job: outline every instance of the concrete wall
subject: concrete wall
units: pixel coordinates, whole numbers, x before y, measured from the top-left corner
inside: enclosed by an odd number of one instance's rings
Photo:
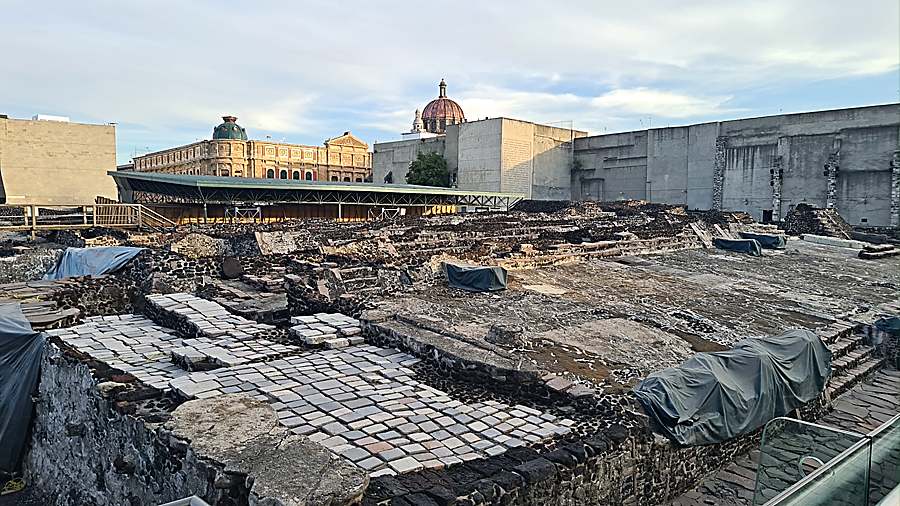
[[[849,223],[883,227],[891,225],[891,159],[900,148],[900,103],[876,106],[765,117],[579,138],[575,142],[575,169],[572,176],[572,199],[579,200],[647,199],[653,202],[684,204],[696,209],[714,208],[717,183],[722,209],[746,211],[761,220],[765,211],[772,211],[776,219],[785,215],[792,207],[802,202],[821,207],[832,204]],[[836,187],[830,200],[824,166],[831,159],[837,164]],[[717,153],[720,157],[721,183],[717,181]]]
[[[573,138],[587,136],[586,132],[543,125],[506,118],[493,118],[447,126],[446,136],[430,139],[400,141],[376,144],[374,148],[373,166],[374,182],[381,183],[388,172],[393,171],[395,184],[405,182],[397,176],[406,173],[409,164],[419,151],[428,150],[440,152],[447,161],[449,170],[454,174],[458,188],[468,190],[520,193],[529,198],[544,200],[565,200],[571,197],[572,145]]]
[[[456,167],[450,166],[451,171],[456,170],[458,188],[466,190],[501,191],[501,146],[502,142],[501,129],[501,119],[479,121],[457,125],[457,163]]]
[[[393,173],[393,183],[402,184],[406,182],[406,176],[410,163],[415,160],[419,153],[428,153],[435,152],[445,156],[445,136],[439,136],[430,138],[405,140],[383,143],[375,143],[372,158],[372,164],[373,184],[383,184],[388,173]]]
[[[6,204],[92,204],[98,195],[113,199],[117,197],[116,185],[107,172],[116,168],[115,126],[109,125],[93,125],[53,121],[41,121],[0,118],[0,176]]]

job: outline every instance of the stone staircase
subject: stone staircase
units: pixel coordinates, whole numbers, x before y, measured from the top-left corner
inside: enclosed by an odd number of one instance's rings
[[[876,372],[884,365],[885,359],[877,355],[875,348],[864,343],[863,335],[855,333],[844,333],[835,338],[828,346],[832,353],[832,375],[826,387],[827,398],[834,399],[844,393]]]

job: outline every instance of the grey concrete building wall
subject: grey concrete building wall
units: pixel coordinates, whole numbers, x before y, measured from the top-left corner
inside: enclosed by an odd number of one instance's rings
[[[373,183],[383,184],[388,174],[392,174],[393,183],[401,184],[406,182],[406,176],[410,163],[417,158],[418,154],[435,152],[445,156],[445,136],[440,136],[421,139],[413,139],[382,143],[376,143],[373,147],[372,163]]]
[[[113,199],[117,198],[116,184],[106,172],[116,169],[116,153],[115,126],[86,124],[56,121],[12,119],[0,118],[0,177],[7,204],[93,204],[97,195]]]
[[[586,136],[586,132],[537,124],[533,124],[533,155],[532,198],[540,200],[569,200],[572,192],[572,170],[574,162],[574,140],[579,137]]]
[[[459,188],[466,190],[501,191],[501,169],[502,119],[497,118],[486,120],[471,122],[459,125],[457,140],[457,183]]]
[[[900,147],[900,103],[877,106],[763,117],[589,137],[575,140],[576,167],[573,173],[573,198],[579,200],[616,200],[624,198],[645,198],[653,202],[684,203],[694,209],[710,209],[716,206],[715,195],[721,195],[721,209],[748,211],[757,219],[783,217],[795,204],[806,203],[821,207],[832,204],[850,224],[890,226],[892,195],[891,161]],[[721,149],[722,160],[721,185],[717,193],[716,162],[717,148]],[[833,166],[834,190],[829,192],[829,173],[825,164]]]
[[[897,127],[886,126],[880,127],[846,129],[842,133],[837,194],[837,205],[843,217],[851,223],[889,223],[891,218],[891,178],[890,162],[894,152],[900,149]]]
[[[575,139],[574,146],[575,167],[572,178],[572,200],[589,200],[612,201],[634,199],[646,199],[647,163],[647,131],[639,131],[616,134],[583,137]]]
[[[500,191],[524,194],[528,199],[533,198],[532,186],[534,175],[534,124],[502,118],[501,123],[501,148],[500,170],[501,174]]]

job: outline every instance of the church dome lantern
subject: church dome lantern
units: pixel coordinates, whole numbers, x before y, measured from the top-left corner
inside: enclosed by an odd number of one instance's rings
[[[215,127],[213,131],[213,139],[216,140],[220,139],[241,140],[248,140],[245,129],[236,123],[237,118],[233,116],[222,116],[223,123]]]
[[[431,133],[442,134],[446,132],[446,126],[465,122],[465,117],[462,109],[457,102],[447,97],[446,91],[447,87],[446,82],[442,79],[439,85],[439,96],[427,104],[422,112],[421,118],[426,131]]]

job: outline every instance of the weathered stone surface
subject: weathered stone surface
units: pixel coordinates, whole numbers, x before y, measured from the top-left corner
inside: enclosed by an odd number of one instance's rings
[[[172,414],[172,420],[165,424],[164,429],[176,437],[190,441],[191,450],[202,458],[208,458],[224,464],[226,473],[245,475],[252,481],[250,504],[282,506],[348,504],[360,499],[368,483],[368,476],[364,470],[337,456],[303,436],[291,434],[278,420],[276,413],[268,404],[242,395],[225,395],[214,398],[190,401],[178,407]]]
[[[204,234],[190,233],[180,240],[172,243],[170,246],[171,251],[192,259],[221,256],[225,251],[225,245],[224,241],[210,237]]]

